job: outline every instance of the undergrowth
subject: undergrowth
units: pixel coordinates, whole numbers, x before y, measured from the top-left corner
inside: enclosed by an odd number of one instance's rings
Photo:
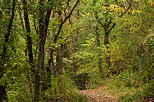
[[[88,87],[88,89],[93,89],[98,87],[104,84],[106,82],[103,82],[101,77],[99,76],[101,76],[100,73],[96,72],[92,73],[89,74],[90,81]]]
[[[70,78],[66,76],[62,75],[60,76],[59,76],[55,78],[52,79],[52,88],[47,90],[46,93],[46,98],[47,98],[49,102],[87,102],[87,101],[86,97],[78,94],[76,86],[75,86]]]
[[[145,83],[144,79],[144,75],[143,77],[140,73],[136,72],[128,71],[129,72],[124,72],[115,77],[107,79],[104,80],[107,80],[107,85],[105,85],[109,88],[108,89],[111,93],[112,94],[116,97],[119,102],[145,102],[146,99],[147,101],[147,97],[152,96],[154,95],[154,82],[151,80],[147,80]]]

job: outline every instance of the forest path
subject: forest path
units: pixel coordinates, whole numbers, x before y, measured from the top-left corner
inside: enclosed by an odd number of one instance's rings
[[[101,86],[95,89],[84,90],[80,90],[79,93],[87,97],[89,101],[90,102],[117,102],[115,98],[110,94],[109,93],[107,90],[106,91],[104,87],[106,86]]]

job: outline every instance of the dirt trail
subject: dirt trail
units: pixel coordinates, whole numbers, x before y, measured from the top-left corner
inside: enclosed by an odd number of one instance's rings
[[[83,90],[78,91],[80,92],[80,93],[88,98],[89,102],[117,102],[115,98],[104,89],[104,86],[102,86],[95,89]]]

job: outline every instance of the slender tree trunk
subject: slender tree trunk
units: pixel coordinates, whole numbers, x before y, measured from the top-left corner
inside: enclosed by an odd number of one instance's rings
[[[46,69],[47,73],[48,71],[48,76],[52,76],[51,75],[53,71],[54,78],[56,75],[56,71],[55,67],[53,54],[54,52],[54,48],[52,49],[50,49],[50,54],[49,52],[50,56],[50,57],[48,61],[48,67]]]
[[[21,9],[19,5],[18,4],[19,13],[21,26],[23,31],[25,30],[25,28],[23,18]]]
[[[25,52],[28,52],[29,63],[31,67],[32,75],[33,76],[29,77],[30,76],[27,77],[29,81],[30,92],[32,97],[31,97],[33,101],[32,89],[33,89],[32,85],[33,86],[31,81],[31,77],[33,78],[34,72],[34,63],[33,58],[32,43],[32,37],[30,35],[31,30],[30,29],[29,16],[28,15],[27,4],[26,0],[23,0],[24,12],[24,17],[26,30],[27,36],[27,50],[29,50]]]
[[[62,29],[64,24],[71,16],[73,12],[79,3],[80,0],[77,0],[75,4],[67,16],[62,20],[61,14],[63,13],[60,11],[59,12],[59,18],[60,22],[61,22],[57,32],[54,38],[54,44],[56,44]],[[60,52],[58,48],[57,52],[58,50],[57,55],[56,61],[57,59],[56,64],[56,66],[54,68],[54,74],[56,75],[57,74],[57,69],[59,69],[59,72],[58,73],[61,74],[62,72],[62,70],[57,67],[62,66],[63,66],[62,63],[59,65],[57,64],[61,62],[62,62],[62,57],[63,58],[61,54],[61,51]],[[62,44],[60,48],[61,49],[62,48]],[[69,4],[69,1],[68,2]]]
[[[62,75],[63,73],[63,56],[64,50],[63,45],[62,43],[58,49],[57,47],[57,51],[56,64],[56,75]]]
[[[73,52],[71,53],[75,53],[77,51],[76,40],[77,39],[76,35],[78,35],[78,29],[77,29],[76,33],[77,34],[72,37],[72,41],[73,45],[72,44],[73,48]],[[75,58],[74,60],[75,62],[72,63],[73,67],[73,74],[76,75],[77,67],[77,61],[76,63]]]
[[[74,54],[77,50],[77,40],[79,32],[79,31],[78,27],[76,30],[76,34],[73,35],[72,40],[73,48],[73,52]],[[77,62],[75,62],[77,61],[73,62],[72,66],[73,64],[73,74],[76,75],[77,67]],[[80,11],[78,10],[76,10],[77,15],[79,18],[80,14]],[[80,19],[78,18],[77,18],[78,20]],[[75,60],[75,59],[74,58],[74,60]]]
[[[48,65],[46,69],[48,73],[48,76],[51,76],[52,73],[55,77],[56,76],[55,73],[56,73],[55,68],[54,59],[53,54],[55,49],[54,46],[50,46],[54,48],[50,48],[49,51],[49,56],[50,56],[48,60]],[[55,16],[55,12],[52,13],[52,18],[56,17]],[[53,29],[53,32],[57,31],[55,30],[57,29]],[[51,25],[54,26],[54,25],[55,24]]]
[[[36,15],[34,15],[34,20],[33,18],[34,26],[36,34],[40,34],[39,33],[36,22]],[[35,57],[37,57],[38,49],[38,38],[36,41],[36,45],[35,43],[36,47],[34,53],[33,53]]]
[[[109,33],[105,31],[104,38],[104,45],[106,46],[106,50],[107,50],[105,61],[106,60],[108,70],[111,66],[110,56],[110,52],[109,49],[110,51],[109,46]]]
[[[102,64],[101,51],[102,50],[98,49],[98,67],[101,74],[102,74],[103,70],[102,68]],[[96,37],[97,47],[101,47],[100,37],[99,33],[99,29],[98,24],[95,29],[96,29]]]
[[[50,83],[51,82],[51,78],[50,78],[52,74],[52,71],[51,69],[55,69],[54,68],[54,62],[53,53],[53,49],[50,49],[50,54],[49,52],[50,56],[50,57],[48,61],[48,66],[46,67],[47,77],[47,83]],[[48,85],[48,87],[51,87],[51,85]],[[56,71],[53,70],[53,71],[54,72]]]
[[[44,78],[45,74],[44,63],[44,58],[45,54],[44,49],[46,39],[47,33],[49,22],[50,17],[52,8],[46,11],[48,12],[45,12],[43,8],[44,4],[44,0],[40,0],[39,5],[40,3],[39,14],[39,34],[40,38],[39,36],[40,40],[39,45],[38,60],[38,63],[35,76],[35,87],[34,91],[35,89],[34,94],[34,102],[38,102],[40,99],[40,94],[43,95],[40,92],[41,90],[43,94],[44,92],[43,93],[44,89]],[[41,85],[40,81],[42,81],[42,89],[40,89],[40,85]],[[45,96],[41,96],[43,97]]]
[[[26,6],[27,6],[26,0],[23,0],[24,10],[24,16],[25,24],[27,35],[27,45],[28,51],[29,63],[31,66],[33,70],[32,70],[34,74],[34,70],[33,57],[32,44],[32,37],[30,35],[30,31],[31,33],[30,29],[30,25],[29,20],[28,11]]]
[[[5,35],[5,39],[3,47],[2,58],[2,60],[0,68],[0,80],[2,78],[4,74],[6,69],[5,69],[4,65],[9,59],[9,57],[7,53],[7,43],[9,42],[9,38],[11,33],[13,21],[14,20],[15,10],[16,0],[13,0],[12,5],[12,7],[11,11],[12,9],[11,15],[11,19],[10,17],[9,23],[7,27],[7,33]],[[0,85],[0,101],[5,101],[3,100],[8,101],[7,98],[6,90],[6,86],[4,85]]]

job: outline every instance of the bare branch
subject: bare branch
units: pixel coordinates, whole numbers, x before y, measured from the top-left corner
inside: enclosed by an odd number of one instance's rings
[[[115,27],[116,23],[114,23],[108,31],[109,34],[111,30]]]
[[[128,13],[127,12],[130,8],[132,4],[132,2],[134,0],[131,0],[131,2],[130,2],[128,7],[119,17],[121,18],[124,14]]]
[[[66,19],[70,18],[74,10],[77,6],[80,0],[77,0],[76,4],[74,6],[68,15],[68,17],[67,15],[63,21],[62,21],[60,25],[57,33],[54,39],[54,43],[56,43],[59,35],[63,26],[63,24],[68,20]]]

